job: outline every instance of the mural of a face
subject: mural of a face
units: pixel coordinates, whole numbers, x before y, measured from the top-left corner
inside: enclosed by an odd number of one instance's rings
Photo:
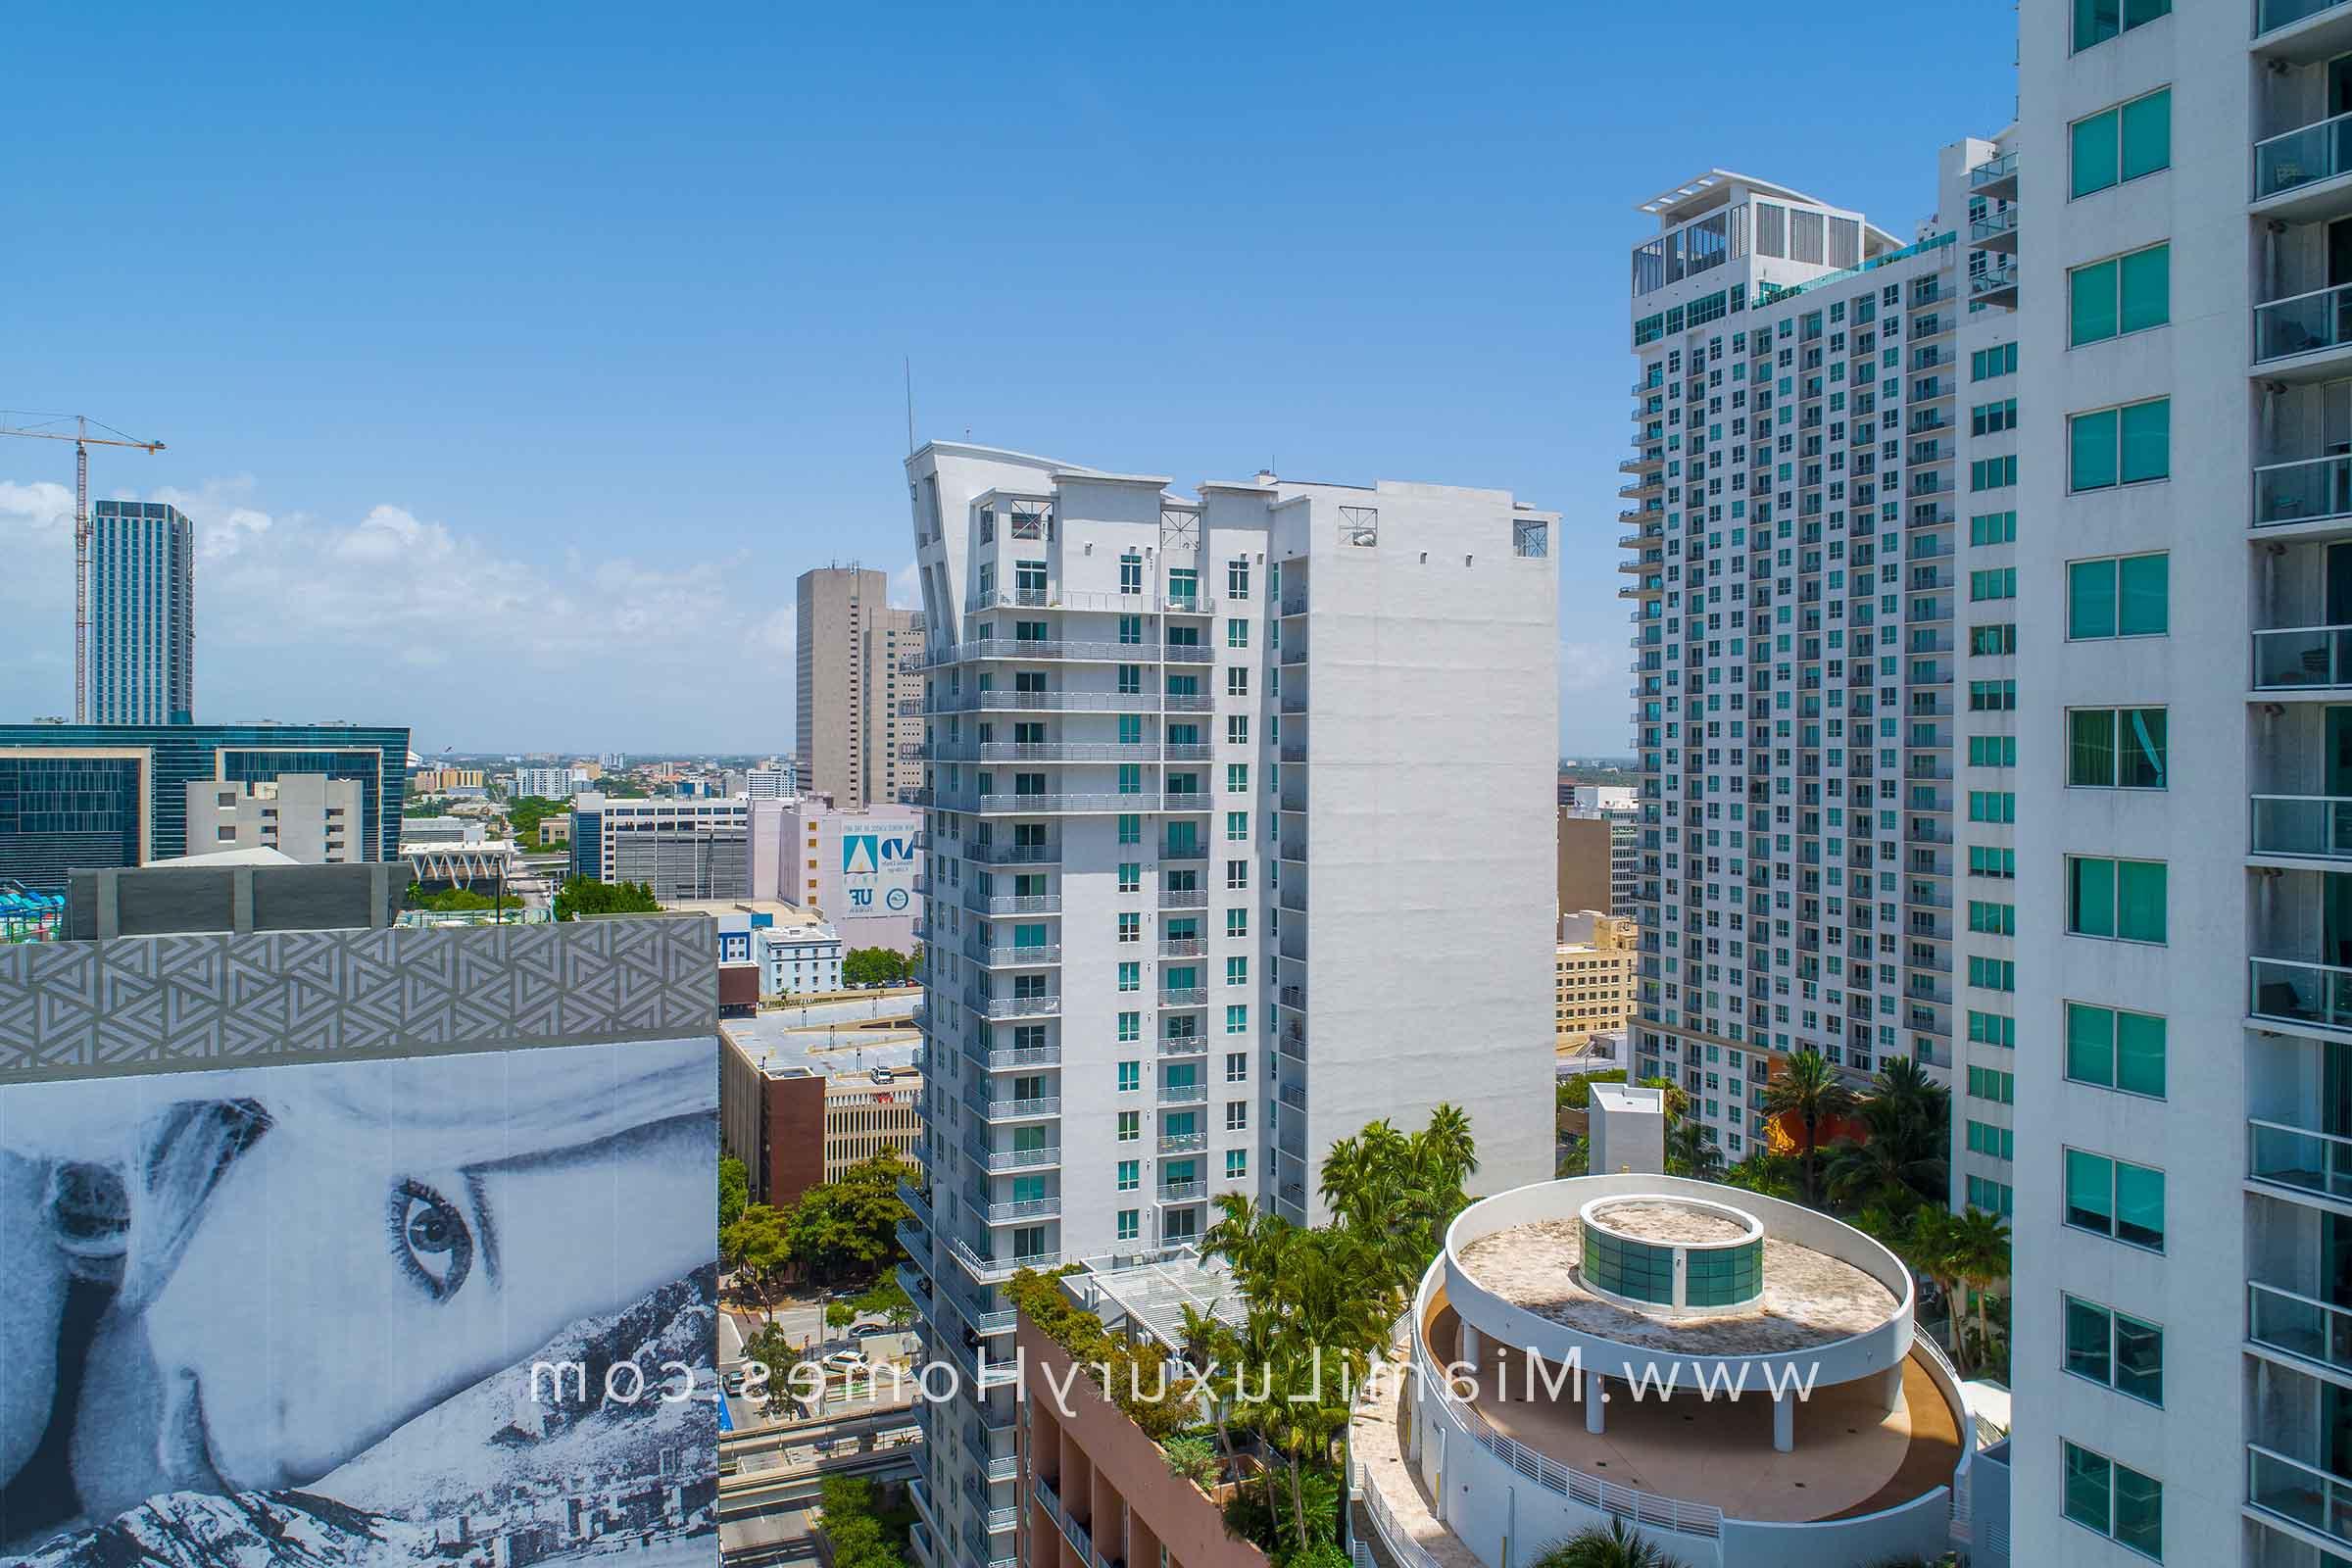
[[[59,1334],[69,1283],[68,1262],[46,1215],[47,1172],[42,1164],[0,1151],[0,1367],[7,1371],[0,1379],[0,1487],[16,1475],[38,1446],[50,1418],[56,1382]]]

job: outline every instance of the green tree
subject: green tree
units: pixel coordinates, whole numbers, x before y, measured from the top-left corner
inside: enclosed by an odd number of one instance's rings
[[[1992,1348],[1992,1336],[1987,1317],[1987,1298],[2007,1285],[2010,1273],[2011,1245],[2008,1227],[1998,1215],[1971,1206],[1954,1217],[1948,1236],[1950,1263],[1959,1286],[1975,1296],[1979,1343],[1988,1354]],[[1960,1305],[1954,1301],[1953,1310],[1956,1316]]]
[[[909,965],[905,955],[889,948],[872,947],[849,950],[845,955],[843,964],[843,981],[845,985],[896,986],[906,984]]]
[[[1540,1549],[1529,1568],[1683,1568],[1679,1561],[1619,1519],[1612,1519],[1606,1529],[1594,1527]]]
[[[1686,1116],[1672,1123],[1665,1136],[1665,1160],[1668,1174],[1696,1180],[1713,1181],[1722,1173],[1724,1160],[1712,1128],[1702,1121]]]
[[[833,1568],[905,1568],[908,1544],[906,1527],[902,1521],[886,1520],[875,1499],[871,1483],[863,1478],[835,1476],[820,1481],[820,1525],[832,1549]]]
[[[808,1189],[792,1208],[786,1221],[793,1256],[817,1279],[828,1281],[851,1275],[867,1279],[904,1254],[895,1231],[910,1214],[897,1191],[902,1184],[911,1188],[920,1183],[920,1170],[894,1152],[888,1151],[850,1167],[836,1180]]]
[[[1557,1108],[1581,1110],[1589,1109],[1592,1086],[1597,1083],[1623,1084],[1628,1080],[1625,1069],[1607,1069],[1559,1080],[1554,1091]]]
[[[718,1223],[721,1234],[740,1217],[748,1204],[748,1170],[743,1160],[730,1155],[722,1155],[718,1167]]]
[[[566,815],[570,809],[569,802],[528,795],[509,804],[506,813],[512,836],[516,843],[527,847],[536,844],[539,824],[546,817]]]
[[[555,916],[558,921],[568,921],[584,915],[660,912],[661,905],[646,883],[606,883],[575,875],[566,880],[554,901]]]
[[[786,1212],[765,1204],[749,1204],[720,1235],[721,1255],[732,1260],[733,1270],[772,1323],[774,1302],[795,1260]]]
[[[1764,1090],[1762,1109],[1769,1118],[1794,1113],[1800,1123],[1804,1200],[1810,1205],[1819,1205],[1818,1154],[1822,1122],[1848,1114],[1855,1107],[1855,1097],[1832,1064],[1817,1051],[1809,1048],[1790,1055],[1780,1072],[1774,1075]]]
[[[865,1292],[852,1302],[858,1313],[882,1317],[893,1326],[902,1327],[913,1319],[915,1311],[912,1301],[894,1275],[885,1273]]]

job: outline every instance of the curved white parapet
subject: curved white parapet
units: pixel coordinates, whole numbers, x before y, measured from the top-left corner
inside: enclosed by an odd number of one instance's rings
[[[1650,1174],[1626,1173],[1573,1178],[1515,1189],[1472,1203],[1449,1225],[1441,1260],[1447,1300],[1465,1324],[1484,1336],[1556,1363],[1571,1361],[1600,1375],[1631,1379],[1652,1364],[1678,1360],[1690,1378],[1766,1376],[1794,1366],[1826,1386],[1851,1382],[1898,1367],[1914,1341],[1915,1286],[1908,1268],[1886,1249],[1856,1229],[1802,1205],[1715,1184]],[[1745,1352],[1637,1346],[1573,1327],[1515,1304],[1480,1283],[1459,1259],[1465,1246],[1499,1232],[1542,1222],[1575,1223],[1593,1200],[1654,1197],[1721,1206],[1736,1194],[1735,1209],[1757,1220],[1767,1239],[1794,1244],[1852,1266],[1887,1290],[1894,1303],[1883,1323],[1856,1334],[1788,1350]]]
[[[1420,1476],[1442,1522],[1482,1562],[1522,1562],[1547,1542],[1622,1519],[1690,1568],[1814,1568],[1914,1554],[1935,1558],[1950,1544],[1955,1495],[1966,1496],[1974,1457],[1960,1379],[1936,1345],[1912,1334],[1913,1289],[1909,1272],[1891,1253],[1849,1227],[1801,1206],[1705,1184],[1644,1175],[1574,1179],[1517,1190],[1472,1204],[1447,1231],[1446,1253],[1431,1264],[1414,1296],[1409,1328],[1411,1362],[1404,1390],[1411,1413],[1408,1461]],[[1875,1513],[1821,1521],[1776,1522],[1732,1518],[1713,1505],[1625,1487],[1566,1464],[1497,1429],[1446,1385],[1447,1372],[1425,1343],[1426,1326],[1441,1298],[1469,1325],[1500,1342],[1560,1360],[1581,1348],[1587,1367],[1621,1347],[1517,1307],[1478,1286],[1459,1265],[1458,1250],[1481,1237],[1537,1220],[1577,1220],[1591,1200],[1656,1195],[1730,1206],[1758,1220],[1765,1234],[1808,1247],[1860,1269],[1888,1290],[1895,1302],[1886,1324],[1796,1353],[1799,1359],[1820,1358],[1825,1384],[1867,1376],[1914,1356],[1960,1424],[1962,1441],[1952,1482]],[[1788,1355],[1712,1357],[1676,1352],[1686,1364],[1751,1365],[1788,1360]],[[1388,1545],[1412,1544],[1391,1522],[1385,1499],[1369,1509]]]

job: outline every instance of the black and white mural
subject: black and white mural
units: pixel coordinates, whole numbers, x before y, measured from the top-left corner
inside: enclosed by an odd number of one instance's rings
[[[716,1045],[707,1038],[0,1085],[0,1563],[78,1568],[438,1564],[515,1568],[542,1561],[716,1565],[715,1270]]]

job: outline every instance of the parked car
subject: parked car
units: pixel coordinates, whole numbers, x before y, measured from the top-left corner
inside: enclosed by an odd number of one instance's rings
[[[861,1349],[845,1349],[832,1352],[822,1357],[818,1364],[829,1373],[852,1373],[865,1370],[872,1364]]]

